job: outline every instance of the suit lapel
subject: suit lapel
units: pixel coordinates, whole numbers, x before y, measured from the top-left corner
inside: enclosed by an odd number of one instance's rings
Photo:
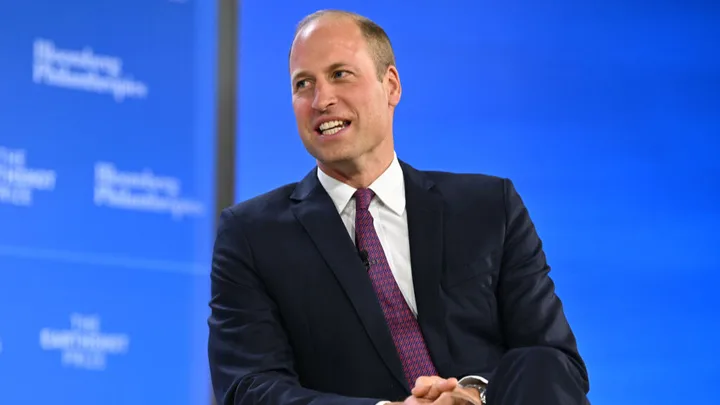
[[[290,198],[296,202],[291,206],[294,214],[309,235],[349,298],[377,351],[391,372],[402,385],[409,391],[408,385],[405,380],[401,364],[384,317],[366,270],[350,237],[331,199],[317,179],[314,169],[297,187]]]
[[[447,372],[452,368],[446,333],[444,315],[445,311],[443,302],[440,298],[440,282],[443,266],[443,203],[440,195],[434,187],[434,183],[425,175],[401,161],[405,180],[406,203],[411,262],[415,295],[418,308],[418,320],[434,363],[441,376],[448,377]]]

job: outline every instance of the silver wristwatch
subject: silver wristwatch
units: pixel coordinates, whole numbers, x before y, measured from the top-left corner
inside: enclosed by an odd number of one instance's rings
[[[486,395],[487,385],[487,380],[480,377],[469,376],[460,380],[459,386],[463,388],[471,388],[476,389],[479,393],[480,400],[483,405],[487,405]]]

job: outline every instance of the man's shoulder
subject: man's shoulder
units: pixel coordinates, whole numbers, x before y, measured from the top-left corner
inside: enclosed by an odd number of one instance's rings
[[[430,170],[421,171],[427,178],[431,180],[438,189],[445,193],[455,193],[457,192],[465,194],[469,193],[492,194],[503,193],[504,189],[507,185],[508,179],[500,176],[482,173],[473,173],[455,172]]]
[[[473,173],[465,172],[456,172],[436,170],[424,170],[410,169],[415,170],[420,174],[410,176],[423,179],[422,182],[431,184],[433,192],[439,194],[447,207],[458,212],[475,211],[480,207],[486,212],[500,212],[505,210],[509,197],[514,191],[514,187],[510,179],[496,175],[478,172]]]
[[[261,220],[264,218],[277,218],[280,213],[289,209],[290,201],[290,197],[297,186],[299,182],[295,182],[284,185],[237,203],[224,209],[228,213],[235,217],[257,220]]]
[[[477,185],[487,184],[490,185],[495,185],[502,184],[506,179],[502,177],[494,175],[482,173],[456,172],[428,170],[421,171],[438,184],[445,183],[462,186],[466,184]]]

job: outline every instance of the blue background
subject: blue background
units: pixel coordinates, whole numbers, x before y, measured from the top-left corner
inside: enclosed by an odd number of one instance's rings
[[[590,371],[593,404],[640,404],[712,403],[717,396],[720,326],[717,295],[720,265],[720,157],[720,7],[711,2],[625,1],[540,3],[524,1],[385,2],[368,0],[343,2],[342,7],[366,15],[386,28],[395,48],[403,90],[395,127],[397,155],[418,168],[494,174],[511,178],[522,195],[544,241],[555,281]],[[337,3],[315,0],[300,2],[244,2],[241,13],[238,126],[237,197],[240,201],[303,177],[314,164],[299,140],[292,111],[287,56],[296,23],[305,15],[318,9],[339,7]]]
[[[54,170],[58,176],[54,191],[35,192],[33,206],[0,205],[0,404],[207,404],[210,398],[206,356],[208,276],[215,217],[214,184],[216,6],[214,2],[124,1],[77,1],[70,3],[36,0],[5,3],[0,8],[0,113],[0,147],[26,150],[28,167]],[[119,103],[110,95],[38,85],[32,82],[33,42],[37,37],[52,40],[57,49],[78,51],[90,46],[94,53],[122,58],[124,74],[149,86],[146,99],[128,98]],[[121,172],[140,172],[147,167],[157,175],[176,178],[182,183],[181,197],[203,204],[204,212],[175,221],[170,214],[112,209],[93,205],[94,162],[111,161]],[[103,372],[63,366],[59,350],[42,351],[39,338],[41,329],[69,330],[73,312],[98,317],[102,334],[127,334],[130,343],[126,354],[109,354]]]
[[[511,178],[524,198],[543,239],[555,279],[590,371],[593,404],[715,403],[720,331],[718,315],[720,194],[720,9],[714,2],[653,1],[557,2],[551,4],[523,1],[380,2],[350,0],[341,6],[367,15],[385,27],[395,46],[404,91],[395,126],[398,156],[419,168],[488,173]],[[215,50],[217,6],[215,2],[118,0],[61,2],[31,0],[0,5],[0,147],[27,150],[27,167],[57,172],[55,190],[35,192],[31,208],[0,204],[0,404],[205,404],[210,395],[206,359],[208,276],[214,221]],[[298,138],[291,107],[287,56],[295,24],[306,14],[338,3],[312,0],[245,2],[239,16],[237,201],[301,178],[314,165]],[[50,38],[60,50],[92,47],[96,53],[122,58],[124,72],[149,86],[148,98],[116,102],[111,96],[38,85],[32,83],[32,43],[35,38]],[[93,205],[94,162],[110,160],[122,171],[140,172],[145,168],[182,181],[182,197],[203,203],[204,213],[177,221],[168,214],[110,209]],[[59,351],[41,351],[38,335],[43,328],[68,329],[73,312],[100,317],[102,332],[128,335],[128,354],[107,356],[107,368],[102,372],[63,367]]]

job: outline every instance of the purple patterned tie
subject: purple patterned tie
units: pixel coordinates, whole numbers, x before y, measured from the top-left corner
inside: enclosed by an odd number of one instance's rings
[[[437,375],[418,323],[402,294],[393,275],[373,223],[373,218],[368,208],[375,193],[369,189],[358,189],[355,194],[356,204],[356,243],[359,250],[367,252],[367,260],[370,265],[368,272],[370,278],[383,312],[410,387],[414,387],[416,379],[421,376],[433,376]]]

